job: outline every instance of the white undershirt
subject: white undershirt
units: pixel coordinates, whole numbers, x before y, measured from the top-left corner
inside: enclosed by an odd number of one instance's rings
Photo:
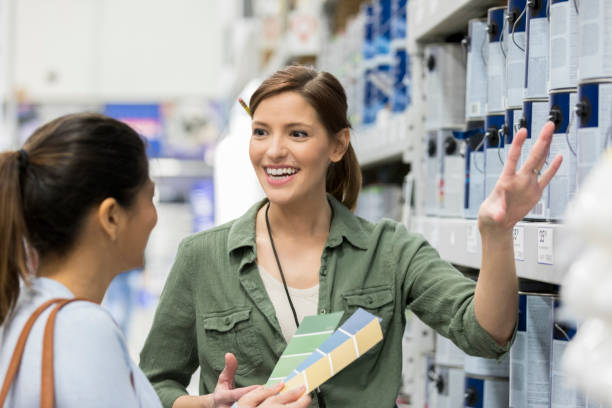
[[[273,305],[279,322],[282,333],[288,344],[297,329],[294,318],[282,281],[278,280],[270,274],[260,265],[258,265],[260,275],[262,279],[264,286]],[[317,314],[319,287],[319,283],[311,288],[303,289],[299,289],[288,287],[289,292],[298,317],[299,322],[306,316]]]

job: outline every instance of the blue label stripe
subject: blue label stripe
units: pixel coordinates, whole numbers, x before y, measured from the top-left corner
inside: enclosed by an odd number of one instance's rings
[[[599,112],[599,83],[591,83],[587,84],[579,85],[578,92],[578,102],[585,104],[586,110],[586,116],[580,116],[579,128],[595,128],[599,126],[598,114]]]

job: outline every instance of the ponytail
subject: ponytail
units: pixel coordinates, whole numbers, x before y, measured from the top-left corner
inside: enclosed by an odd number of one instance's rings
[[[361,188],[362,180],[362,173],[355,153],[353,147],[349,144],[348,148],[340,162],[331,164],[328,170],[326,180],[326,191],[332,195],[352,211],[354,211],[357,203],[357,199]]]
[[[25,225],[22,198],[22,191],[20,178],[23,167],[20,163],[20,152],[6,152],[0,154],[0,325],[4,322],[14,306],[19,295],[20,287],[20,277],[26,282],[28,282],[25,239],[27,234]]]

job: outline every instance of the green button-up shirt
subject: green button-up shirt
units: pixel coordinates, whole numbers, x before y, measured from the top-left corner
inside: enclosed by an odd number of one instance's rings
[[[477,322],[473,304],[475,284],[442,259],[421,235],[411,233],[400,223],[384,220],[374,224],[357,217],[332,196],[327,196],[334,212],[330,231],[320,260],[318,313],[345,311],[344,320],[359,306],[382,318],[383,341],[321,386],[328,407],[394,407],[401,381],[402,349],[406,307],[410,309],[422,320],[441,334],[451,339],[468,354],[498,359],[507,352],[510,344],[500,347]],[[213,392],[224,363],[224,354],[230,352],[236,355],[239,365],[235,381],[237,387],[265,383],[286,345],[275,311],[259,275],[256,260],[255,221],[257,210],[268,201],[264,200],[251,208],[244,216],[229,223],[189,237],[180,244],[176,260],[165,285],[150,333],[141,354],[140,366],[154,386],[164,406],[171,407],[176,398],[186,394],[186,387],[197,367],[201,367],[199,387],[201,394]]]

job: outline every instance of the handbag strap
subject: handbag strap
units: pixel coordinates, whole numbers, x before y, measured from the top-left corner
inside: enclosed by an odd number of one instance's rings
[[[48,308],[53,305],[56,305],[52,311],[47,321],[44,332],[42,358],[41,397],[41,408],[52,408],[54,404],[53,356],[53,334],[55,321],[57,313],[62,307],[71,302],[86,299],[76,298],[71,299],[55,298],[47,301],[38,307],[32,314],[22,329],[9,364],[7,371],[0,393],[0,407],[3,407],[9,391],[20,365],[27,340],[33,326],[40,315]]]

